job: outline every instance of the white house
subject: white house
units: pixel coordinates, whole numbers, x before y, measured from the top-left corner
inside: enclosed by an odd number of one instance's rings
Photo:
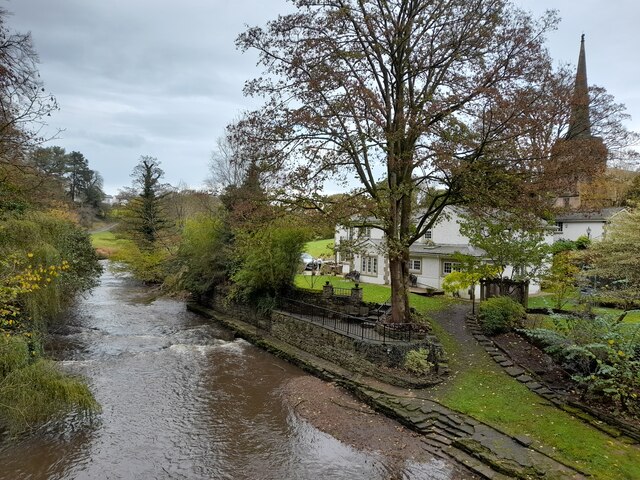
[[[585,236],[593,240],[599,240],[604,237],[606,226],[610,220],[625,209],[621,207],[612,207],[590,212],[567,212],[556,217],[556,225],[557,229],[554,235],[554,240],[558,240],[563,239],[575,241],[581,236]]]
[[[440,290],[445,276],[456,269],[456,263],[451,256],[456,252],[483,258],[485,252],[470,245],[469,239],[460,233],[461,210],[455,207],[447,207],[432,229],[410,247],[409,273],[416,277],[418,287]],[[388,259],[384,253],[384,239],[382,230],[369,227],[350,227],[338,226],[335,233],[336,261],[343,266],[343,273],[356,269],[360,274],[360,281],[364,283],[389,284],[390,280]],[[539,284],[531,282],[529,290],[530,294],[540,292]],[[344,253],[350,249],[339,249],[341,245],[355,246],[352,254]],[[459,295],[468,298],[470,293],[462,290]],[[550,244],[553,240],[553,235],[549,234],[546,240]],[[376,224],[374,220],[369,219],[362,223]],[[507,267],[505,274],[511,275],[511,268]],[[479,295],[479,287],[475,294]]]

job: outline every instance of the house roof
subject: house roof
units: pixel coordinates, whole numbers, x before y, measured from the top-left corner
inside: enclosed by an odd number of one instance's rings
[[[610,208],[605,208],[600,210],[585,212],[568,212],[557,216],[555,221],[568,223],[579,222],[604,222],[625,209],[622,207],[612,207]]]
[[[482,257],[487,253],[481,249],[472,247],[471,245],[465,244],[461,245],[449,244],[429,244],[415,243],[410,248],[410,254],[414,255],[418,254],[422,256],[435,256],[452,255],[455,253],[460,253],[466,255],[471,255],[477,257]]]

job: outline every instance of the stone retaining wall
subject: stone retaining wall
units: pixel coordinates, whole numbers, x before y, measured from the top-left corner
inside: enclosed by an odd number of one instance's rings
[[[443,355],[441,346],[427,339],[416,342],[399,344],[378,344],[352,338],[300,319],[290,316],[284,312],[274,312],[271,319],[270,332],[276,338],[303,350],[359,373],[370,375],[391,383],[402,386],[430,386],[440,381],[435,371],[431,378],[419,379],[404,373],[399,369],[389,373],[388,369],[395,369],[402,366],[407,351],[424,348],[429,351],[436,350],[440,359]],[[441,370],[445,369],[446,363],[440,362],[439,366]]]

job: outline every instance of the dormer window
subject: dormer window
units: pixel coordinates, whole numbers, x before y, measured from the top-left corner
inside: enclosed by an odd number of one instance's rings
[[[430,229],[426,231],[424,235],[425,240],[429,241],[432,240],[432,230]]]

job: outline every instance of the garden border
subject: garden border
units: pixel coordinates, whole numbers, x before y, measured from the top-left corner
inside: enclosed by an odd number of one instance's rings
[[[510,356],[508,352],[501,348],[490,338],[484,334],[476,316],[467,313],[466,323],[472,335],[495,362],[508,374],[524,385],[530,390],[552,403],[559,408],[573,415],[592,426],[614,438],[623,439],[632,444],[640,444],[640,429],[614,417],[598,411],[578,402],[573,401],[565,394],[554,389],[548,385],[534,373],[518,363]]]

